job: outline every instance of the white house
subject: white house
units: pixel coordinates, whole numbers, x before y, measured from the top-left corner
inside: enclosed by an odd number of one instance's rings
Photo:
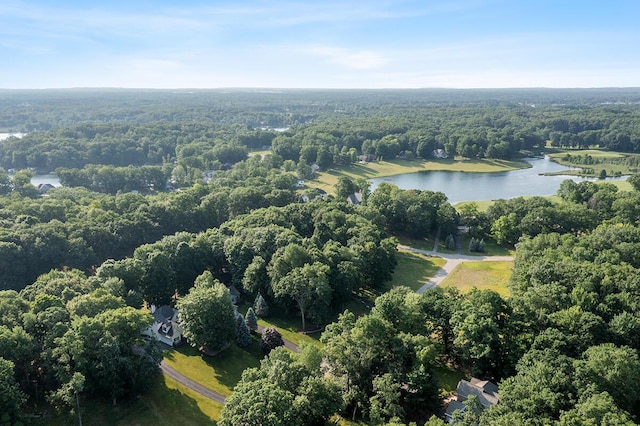
[[[143,331],[143,335],[154,337],[159,341],[170,346],[178,346],[182,341],[182,335],[183,329],[179,323],[178,312],[177,310],[166,305],[164,305],[156,309],[152,304],[151,309],[152,314],[154,317],[154,322],[150,327]]]

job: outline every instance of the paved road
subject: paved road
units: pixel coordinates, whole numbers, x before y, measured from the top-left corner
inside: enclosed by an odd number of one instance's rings
[[[404,250],[411,252],[423,254],[429,256],[442,258],[446,260],[445,264],[430,280],[417,290],[417,293],[421,293],[440,284],[459,264],[471,261],[513,261],[514,257],[512,256],[473,256],[458,254],[448,254],[425,250],[418,249],[403,245],[398,245],[398,248]]]
[[[224,395],[214,391],[187,377],[168,365],[165,361],[161,361],[160,367],[164,375],[170,377],[179,383],[192,390],[204,396],[209,399],[222,404],[225,404],[226,398]],[[284,344],[285,347],[296,353],[300,352],[299,348],[294,343],[283,338]],[[259,326],[257,331],[261,334],[264,328]],[[173,350],[172,348],[167,350]]]
[[[226,400],[225,396],[210,389],[190,379],[171,367],[163,361],[159,364],[163,374],[175,380],[179,383],[196,392],[199,393],[209,399],[219,403],[224,404]]]
[[[417,293],[422,293],[428,289],[434,287],[442,282],[459,264],[470,261],[512,261],[514,256],[471,256],[459,254],[448,254],[425,250],[418,249],[411,247],[402,245],[398,245],[399,249],[422,254],[434,257],[440,257],[447,260],[445,265],[436,273],[434,277],[417,290]],[[177,382],[214,401],[224,404],[226,400],[225,396],[213,391],[183,375],[162,361],[160,367],[163,373],[177,381]],[[300,352],[299,347],[292,342],[283,338],[285,347],[296,353]],[[259,326],[257,331],[261,334],[264,328]]]

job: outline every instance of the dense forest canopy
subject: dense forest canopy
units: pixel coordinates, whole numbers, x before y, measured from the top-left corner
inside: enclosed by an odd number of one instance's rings
[[[190,344],[222,350],[234,339],[245,319],[223,328],[225,339],[211,339],[195,320],[207,309],[224,311],[227,320],[235,315],[226,286],[232,285],[256,304],[256,314],[263,315],[268,306],[295,319],[303,329],[322,327],[321,348],[304,348],[299,356],[277,348],[256,368],[247,369],[222,413],[222,424],[250,422],[252,418],[285,419],[294,425],[306,415],[312,424],[323,424],[335,414],[374,424],[423,423],[442,407],[437,385],[439,366],[445,365],[500,384],[500,404],[481,413],[470,409],[456,424],[630,424],[640,416],[640,395],[635,389],[640,369],[639,247],[640,185],[637,175],[630,178],[634,191],[622,191],[610,183],[564,181],[556,201],[538,197],[496,201],[486,212],[471,204],[456,210],[441,192],[404,190],[385,183],[369,194],[367,181],[339,178],[334,195],[298,188],[298,180],[308,175],[311,163],[332,169],[355,162],[364,154],[383,159],[402,157],[431,158],[437,149],[466,158],[511,158],[550,145],[573,148],[595,145],[617,151],[640,152],[640,89],[558,90],[521,90],[193,91],[112,90],[0,91],[0,129],[29,134],[0,141],[0,166],[0,184],[0,423],[19,423],[26,408],[47,406],[69,411],[79,397],[107,396],[111,404],[142,394],[154,383],[162,353],[139,333],[153,321],[142,305],[172,303],[184,307]],[[459,225],[467,226],[478,251],[487,238],[517,251],[509,299],[486,289],[465,294],[440,288],[418,294],[403,286],[385,292],[396,265],[396,237],[453,239]],[[30,182],[32,171],[57,171],[64,186],[42,196]],[[351,301],[366,302],[362,294],[379,294],[369,312],[358,316],[344,309]],[[364,193],[361,206],[348,204],[345,196],[359,189]],[[257,328],[253,309],[243,327]],[[261,400],[274,401],[267,407],[252,403]],[[427,424],[442,424],[433,417]]]

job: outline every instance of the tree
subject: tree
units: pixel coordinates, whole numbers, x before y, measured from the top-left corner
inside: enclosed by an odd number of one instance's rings
[[[636,191],[640,191],[640,172],[629,177],[627,180],[632,186]]]
[[[222,284],[216,281],[211,286],[206,277],[211,278],[211,273],[207,271],[196,279],[197,284],[190,290],[188,294],[178,300],[177,305],[185,336],[191,345],[201,350],[218,351],[225,349],[236,336],[237,328],[233,306],[228,289]]]
[[[614,399],[607,392],[589,394],[581,399],[572,409],[562,413],[558,422],[558,426],[581,426],[585,425],[620,426],[632,426],[636,424],[628,413],[618,407]]]
[[[284,346],[284,341],[279,331],[274,328],[268,328],[263,329],[261,339],[260,345],[262,352],[266,355],[270,353],[274,349],[280,346]]]
[[[246,324],[250,332],[256,332],[258,328],[258,319],[252,307],[249,307],[246,314],[245,319]]]
[[[5,359],[0,357],[0,425],[8,425],[20,424],[20,418],[22,413],[22,409],[26,401],[26,397],[19,388],[14,376],[14,363]]]
[[[480,290],[474,289],[464,297],[457,311],[452,315],[451,322],[453,326],[454,344],[458,351],[460,357],[464,364],[469,367],[473,375],[502,374],[507,374],[504,356],[507,325],[511,311],[511,309],[498,293],[488,290]]]
[[[306,315],[313,305],[315,313],[327,308],[331,301],[331,288],[329,285],[327,277],[329,270],[328,266],[318,262],[314,262],[292,270],[285,276],[272,284],[275,296],[280,298],[289,297],[297,303],[301,315],[302,323],[302,331],[306,330]],[[321,319],[316,315],[315,320]]]
[[[258,294],[254,302],[254,309],[256,314],[260,317],[264,317],[268,316],[269,312],[269,308],[267,303],[261,294]]]
[[[634,415],[640,414],[640,392],[635,385],[640,379],[640,361],[637,351],[625,346],[617,347],[610,343],[589,347],[583,355],[581,360],[576,362],[576,376],[579,388],[585,388],[591,383],[595,384],[596,389],[602,392],[607,392],[616,402],[618,406]]]
[[[336,195],[339,200],[345,200],[348,196],[357,191],[357,185],[353,181],[353,180],[346,176],[340,176],[337,183],[335,185]]]
[[[237,342],[240,347],[247,347],[252,344],[252,340],[251,336],[250,331],[244,318],[241,314],[237,314],[236,318],[237,326]]]
[[[71,411],[76,413],[79,425],[82,426],[79,395],[84,390],[85,378],[80,372],[75,372],[71,377],[68,382],[62,384],[62,386],[55,391],[49,394],[48,399],[50,403],[60,410],[76,406]]]

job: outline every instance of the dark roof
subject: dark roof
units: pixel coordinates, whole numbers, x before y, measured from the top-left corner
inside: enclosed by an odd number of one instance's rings
[[[445,412],[445,416],[451,418],[453,415],[455,411],[459,410],[463,411],[465,410],[465,406],[460,402],[456,400],[451,400],[448,404]]]
[[[477,397],[478,401],[483,407],[487,408],[498,403],[499,399],[498,394],[498,386],[488,381],[480,381],[476,378],[471,381],[462,380],[458,383],[457,390],[458,399],[463,401],[469,398],[469,396],[474,395]]]
[[[167,320],[172,318],[174,316],[175,310],[169,306],[168,305],[164,305],[158,308],[157,308],[153,315],[156,322],[163,323]]]

